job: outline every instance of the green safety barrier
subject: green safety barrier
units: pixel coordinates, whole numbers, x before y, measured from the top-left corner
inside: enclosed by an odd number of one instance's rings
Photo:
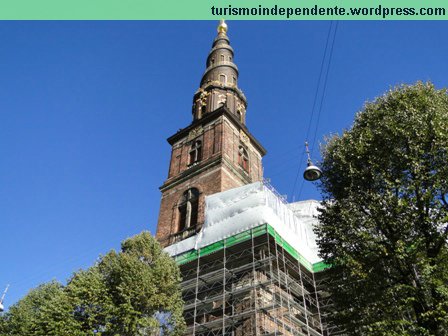
[[[323,262],[319,262],[313,264],[307,260],[288,243],[277,233],[273,227],[268,224],[263,224],[257,227],[247,230],[209,245],[198,250],[190,250],[175,257],[176,262],[181,265],[194,261],[199,257],[202,257],[219,251],[226,247],[234,246],[235,245],[251,239],[267,233],[275,239],[276,243],[286,251],[302,265],[310,271],[313,272],[319,272],[324,270],[329,267],[328,265]]]

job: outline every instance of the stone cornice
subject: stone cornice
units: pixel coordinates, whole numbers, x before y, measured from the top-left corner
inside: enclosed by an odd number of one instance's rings
[[[174,177],[167,179],[161,187],[158,188],[163,192],[173,187],[191,179],[193,177],[200,174],[209,169],[215,166],[220,165],[222,160],[221,155],[217,155],[217,156],[200,163],[189,168],[184,171],[178,175]]]
[[[231,83],[227,83],[225,84],[221,83],[218,81],[207,81],[206,83],[202,84],[200,88],[196,91],[194,95],[194,96],[196,100],[197,95],[202,93],[204,91],[211,91],[214,89],[229,90],[237,94],[237,96],[241,99],[242,99],[246,106],[247,108],[247,101],[246,97],[242,91],[235,85]]]
[[[225,106],[223,106],[212,112],[206,114],[200,119],[193,121],[190,125],[185,128],[179,130],[178,132],[167,139],[168,143],[172,146],[178,141],[188,136],[189,132],[193,129],[199,126],[203,126],[211,121],[225,115],[238,129],[242,129],[247,134],[250,139],[251,143],[260,153],[262,157],[267,153],[266,149],[263,147],[249,131],[247,127],[240,122],[237,117],[230,112]]]

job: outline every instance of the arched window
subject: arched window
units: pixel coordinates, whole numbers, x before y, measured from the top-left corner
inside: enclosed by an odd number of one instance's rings
[[[220,74],[219,77],[219,81],[223,84],[227,83],[226,82],[226,75],[222,74]]]
[[[239,153],[238,160],[238,164],[247,172],[249,172],[249,158],[247,150],[242,146],[241,147],[240,145],[238,155]]]
[[[189,165],[192,165],[202,160],[202,143],[200,140],[196,140],[192,142],[191,148],[189,154]]]
[[[221,57],[221,61],[223,61],[224,63],[225,59],[225,57],[222,53],[220,56]]]
[[[237,114],[238,118],[241,123],[243,122],[242,114],[240,110],[237,110]]]
[[[179,214],[179,218],[178,231],[183,231],[191,227],[196,226],[198,217],[199,192],[197,188],[195,188],[191,188],[183,193],[183,194],[178,207]]]

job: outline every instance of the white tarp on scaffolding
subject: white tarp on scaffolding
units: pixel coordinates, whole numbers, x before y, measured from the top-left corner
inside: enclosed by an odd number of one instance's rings
[[[270,224],[284,240],[288,243],[308,261],[313,264],[320,261],[317,250],[316,239],[313,228],[317,223],[316,215],[319,202],[315,201],[305,201],[287,204],[277,195],[264,184],[260,182],[254,183],[206,197],[205,222],[203,227],[197,235],[172,245],[165,249],[170,255],[175,256],[192,249],[199,249],[206,246],[263,224]]]

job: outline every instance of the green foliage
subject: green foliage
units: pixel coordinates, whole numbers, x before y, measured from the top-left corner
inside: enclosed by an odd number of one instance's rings
[[[79,335],[72,329],[76,323],[71,317],[68,308],[69,308],[62,285],[54,281],[42,285],[33,290],[24,298],[15,305],[10,308],[3,318],[1,333],[3,335],[13,335],[17,336],[30,335]],[[63,318],[65,323],[60,323]]]
[[[350,335],[448,335],[448,251],[447,246],[448,218],[448,98],[446,90],[436,90],[431,83],[418,83],[412,86],[400,86],[365,106],[362,112],[357,114],[353,127],[341,135],[329,138],[323,150],[323,177],[321,185],[325,206],[319,217],[322,224],[317,230],[321,254],[327,263],[333,265],[329,289],[333,296],[335,307],[333,317],[336,323],[344,327]]]
[[[24,298],[10,308],[0,321],[1,335],[40,336],[48,335],[61,336],[85,336],[89,335],[110,336],[158,335],[161,331],[164,335],[181,335],[184,330],[184,322],[182,316],[183,304],[179,285],[180,281],[180,273],[176,264],[161,248],[157,241],[148,232],[144,232],[124,241],[120,254],[112,251],[100,259],[98,263],[87,270],[76,272],[65,287],[55,282],[45,284],[33,290]]]

